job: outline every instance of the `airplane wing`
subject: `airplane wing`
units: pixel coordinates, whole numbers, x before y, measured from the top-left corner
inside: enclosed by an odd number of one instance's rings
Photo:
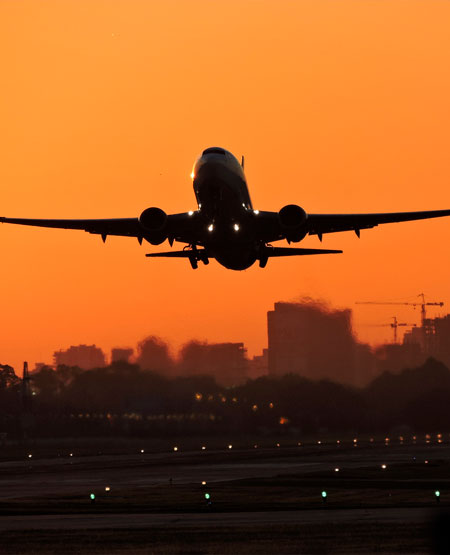
[[[6,223],[30,226],[53,228],[83,230],[89,233],[101,235],[104,241],[108,235],[137,237],[139,239],[146,238],[147,233],[140,223],[138,218],[85,219],[31,219],[0,217],[0,223]],[[196,225],[195,218],[191,218],[187,213],[168,215],[167,234],[178,241],[190,243],[192,235],[196,230]]]
[[[136,236],[143,235],[143,230],[137,218],[101,219],[29,219],[0,217],[0,223],[7,223],[31,226],[54,228],[83,230],[90,233],[105,235]]]
[[[375,227],[381,224],[427,219],[441,217],[450,215],[450,210],[437,210],[433,211],[407,212],[388,213],[356,214],[308,214],[305,224],[305,230],[308,235],[316,235],[321,239],[323,234],[346,231],[355,231],[358,237],[361,229],[367,229]],[[285,232],[280,223],[278,212],[260,211],[257,216],[257,234],[259,238],[265,242],[271,242],[285,238]]]
[[[366,229],[375,227],[381,224],[427,219],[441,217],[450,215],[450,210],[437,210],[433,211],[408,212],[388,213],[358,214],[309,214],[306,223],[309,235],[318,235],[320,239],[322,234],[329,233],[353,230],[358,234],[361,229]]]

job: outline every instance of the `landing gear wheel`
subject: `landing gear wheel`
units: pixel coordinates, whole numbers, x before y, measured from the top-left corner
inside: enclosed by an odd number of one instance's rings
[[[193,257],[189,257],[189,259],[192,269],[196,269],[198,268],[198,264],[197,260]]]

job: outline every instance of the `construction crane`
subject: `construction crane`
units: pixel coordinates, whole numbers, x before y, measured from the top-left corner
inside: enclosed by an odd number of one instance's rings
[[[426,323],[426,306],[437,306],[441,307],[445,304],[442,302],[425,302],[425,295],[422,293],[417,296],[422,298],[422,302],[413,302],[391,301],[387,302],[369,301],[359,301],[354,304],[361,304],[384,305],[406,305],[415,307],[420,306],[421,308],[421,318],[422,326],[425,327]]]
[[[398,333],[397,331],[398,327],[402,327],[407,326],[416,327],[416,324],[404,323],[399,323],[396,316],[392,316],[393,321],[392,323],[378,324],[374,324],[371,326],[376,327],[384,327],[388,326],[392,328],[393,329],[394,343],[395,344],[397,344],[397,339]]]

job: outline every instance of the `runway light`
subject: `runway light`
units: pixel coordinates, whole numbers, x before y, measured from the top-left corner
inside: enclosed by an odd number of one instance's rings
[[[206,500],[209,500],[210,499],[210,495],[209,493],[205,493],[204,496]]]
[[[233,228],[235,231],[239,231],[240,227],[239,224],[235,223],[233,227]]]
[[[385,470],[387,467],[387,465],[386,464],[382,464],[381,467],[381,469]]]
[[[202,450],[206,450],[206,446],[202,446],[201,448]]]
[[[321,493],[321,495],[323,502],[326,502],[327,497],[327,493],[324,489]]]
[[[300,446],[303,444],[300,442],[298,442],[297,445]]]
[[[425,464],[429,464],[427,463],[430,461],[426,460],[424,462]]]
[[[202,481],[201,484],[203,486],[207,485],[206,484],[206,481]]]
[[[108,486],[105,487],[105,492],[110,492],[110,487]]]
[[[437,500],[440,498],[440,491],[438,490],[437,489],[434,493]]]
[[[256,449],[257,447],[258,449],[258,445],[256,443],[253,447]]]
[[[228,449],[232,449],[232,445],[230,443],[228,446]]]
[[[190,210],[192,211],[188,211],[188,215],[191,216],[194,214],[194,211]]]
[[[280,444],[278,443],[277,442],[276,447],[280,447]]]
[[[73,453],[70,453],[69,456],[72,457],[73,455]]]
[[[353,443],[357,443],[358,439],[356,438],[354,438],[353,441]]]
[[[178,451],[178,447],[176,446],[174,446],[173,449],[173,451],[176,451],[174,452]]]
[[[28,458],[32,458],[32,454],[28,454]]]
[[[340,440],[338,440],[335,442],[339,445],[340,444]]]
[[[214,228],[213,224],[210,224],[207,229],[208,229],[209,232],[212,232]]]
[[[336,472],[339,472],[340,469],[337,467],[333,470]]]
[[[143,453],[144,453],[144,449],[141,449],[140,452]]]
[[[318,439],[317,444],[320,445],[321,443],[320,439],[319,441]]]
[[[96,497],[94,493],[91,493],[90,496],[90,498],[92,502],[96,500],[95,499]]]

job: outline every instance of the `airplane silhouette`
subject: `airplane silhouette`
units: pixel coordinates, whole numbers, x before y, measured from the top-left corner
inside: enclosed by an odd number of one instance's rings
[[[146,208],[138,218],[102,219],[28,219],[0,217],[0,222],[52,228],[77,229],[100,235],[105,242],[107,235],[136,237],[141,245],[144,239],[153,245],[158,245],[167,240],[172,248],[174,240],[186,244],[182,251],[159,252],[149,253],[146,257],[188,258],[193,269],[197,269],[199,260],[208,265],[210,258],[214,258],[227,269],[242,270],[249,268],[258,260],[260,267],[264,268],[271,257],[341,253],[341,250],[273,247],[270,242],[286,239],[288,243],[301,241],[308,235],[317,235],[321,242],[323,234],[353,230],[359,238],[361,229],[372,228],[380,224],[432,218],[450,215],[450,210],[392,213],[354,214],[308,214],[299,205],[289,204],[277,212],[255,210],[252,205],[244,172],[244,158],[240,164],[235,156],[223,148],[213,147],[206,149],[197,160],[191,175],[198,208],[194,211],[169,215],[158,207]]]

